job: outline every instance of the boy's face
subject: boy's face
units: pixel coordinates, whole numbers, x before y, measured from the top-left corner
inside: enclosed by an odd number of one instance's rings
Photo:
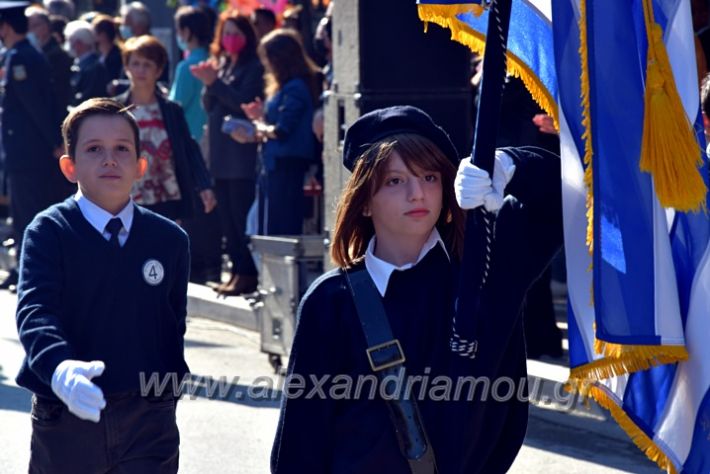
[[[97,115],[88,117],[79,126],[75,155],[72,161],[66,154],[60,161],[61,169],[68,180],[77,183],[83,194],[93,202],[109,211],[113,211],[118,206],[124,205],[128,201],[133,183],[144,175],[147,164],[146,160],[138,157],[133,129],[125,118],[118,116]]]

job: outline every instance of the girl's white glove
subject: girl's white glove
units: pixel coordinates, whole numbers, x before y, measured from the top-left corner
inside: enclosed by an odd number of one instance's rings
[[[456,199],[460,207],[465,210],[474,209],[482,205],[490,212],[497,212],[502,206],[505,194],[505,188],[512,178],[515,168],[513,159],[501,150],[497,150],[495,156],[493,178],[492,182],[487,172],[472,164],[470,158],[465,158],[460,162],[456,178],[454,183]]]

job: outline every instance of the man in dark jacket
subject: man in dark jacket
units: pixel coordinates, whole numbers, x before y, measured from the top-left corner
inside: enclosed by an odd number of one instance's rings
[[[57,105],[58,111],[57,116],[60,124],[66,114],[72,98],[71,76],[72,58],[59,44],[52,34],[49,12],[41,8],[33,6],[26,11],[30,33],[33,35],[49,63],[52,82],[52,89]]]
[[[63,153],[62,142],[50,79],[50,67],[44,56],[27,41],[28,21],[24,12],[27,2],[1,2],[0,7],[0,38],[7,49],[3,66],[5,73],[2,82],[3,95],[2,102],[2,142],[5,153],[5,168],[9,186],[10,210],[19,257],[24,230],[37,213],[68,195],[70,186],[60,173],[57,160]],[[7,288],[16,282],[17,273],[12,273],[0,288]]]
[[[96,97],[103,97],[107,96],[108,73],[95,48],[96,39],[91,25],[84,21],[73,21],[68,24],[66,30],[67,39],[76,62],[72,68],[73,74],[71,79],[74,95],[73,104],[77,105],[85,100]]]

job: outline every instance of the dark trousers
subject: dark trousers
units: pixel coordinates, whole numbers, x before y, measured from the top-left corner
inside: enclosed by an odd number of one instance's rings
[[[10,205],[10,214],[13,220],[13,229],[17,246],[17,259],[19,263],[23,235],[26,228],[38,213],[55,203],[60,202],[77,190],[76,185],[68,182],[61,173],[58,164],[53,168],[41,170],[22,172],[8,172],[8,178]]]
[[[248,238],[245,233],[247,215],[255,196],[255,181],[246,179],[215,179],[215,190],[218,202],[217,209],[219,213],[222,225],[222,232],[226,239],[226,251],[233,265],[232,273],[241,275],[256,276],[258,273],[248,248]]]
[[[176,402],[174,398],[151,399],[135,394],[107,396],[107,406],[102,411],[99,423],[82,420],[71,414],[62,402],[33,396],[32,407],[32,430],[29,474],[57,473],[90,474],[173,474],[178,472],[179,452],[179,434],[175,418]]]
[[[304,198],[303,187],[305,174],[310,164],[307,160],[286,158],[277,160],[275,170],[269,171],[267,175],[263,175],[259,185],[263,207],[260,200],[260,217],[263,221],[260,227],[265,235],[299,235],[303,233],[304,206]]]
[[[206,215],[204,211],[201,201],[196,208],[193,216],[182,220],[182,226],[188,234],[190,241],[190,254],[191,258],[190,281],[201,283],[207,281],[219,281],[221,273],[222,257],[221,245],[222,233],[219,211],[216,209]]]

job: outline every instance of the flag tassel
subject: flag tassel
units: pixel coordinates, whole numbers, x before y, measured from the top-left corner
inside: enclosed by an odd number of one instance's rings
[[[692,211],[705,210],[705,200],[707,189],[699,170],[702,165],[702,157],[693,128],[688,118],[676,88],[673,73],[663,40],[661,27],[654,22],[652,0],[643,0],[648,44],[645,98],[645,108],[641,152],[640,169],[652,175],[657,196],[662,206],[673,208],[680,211]]]

